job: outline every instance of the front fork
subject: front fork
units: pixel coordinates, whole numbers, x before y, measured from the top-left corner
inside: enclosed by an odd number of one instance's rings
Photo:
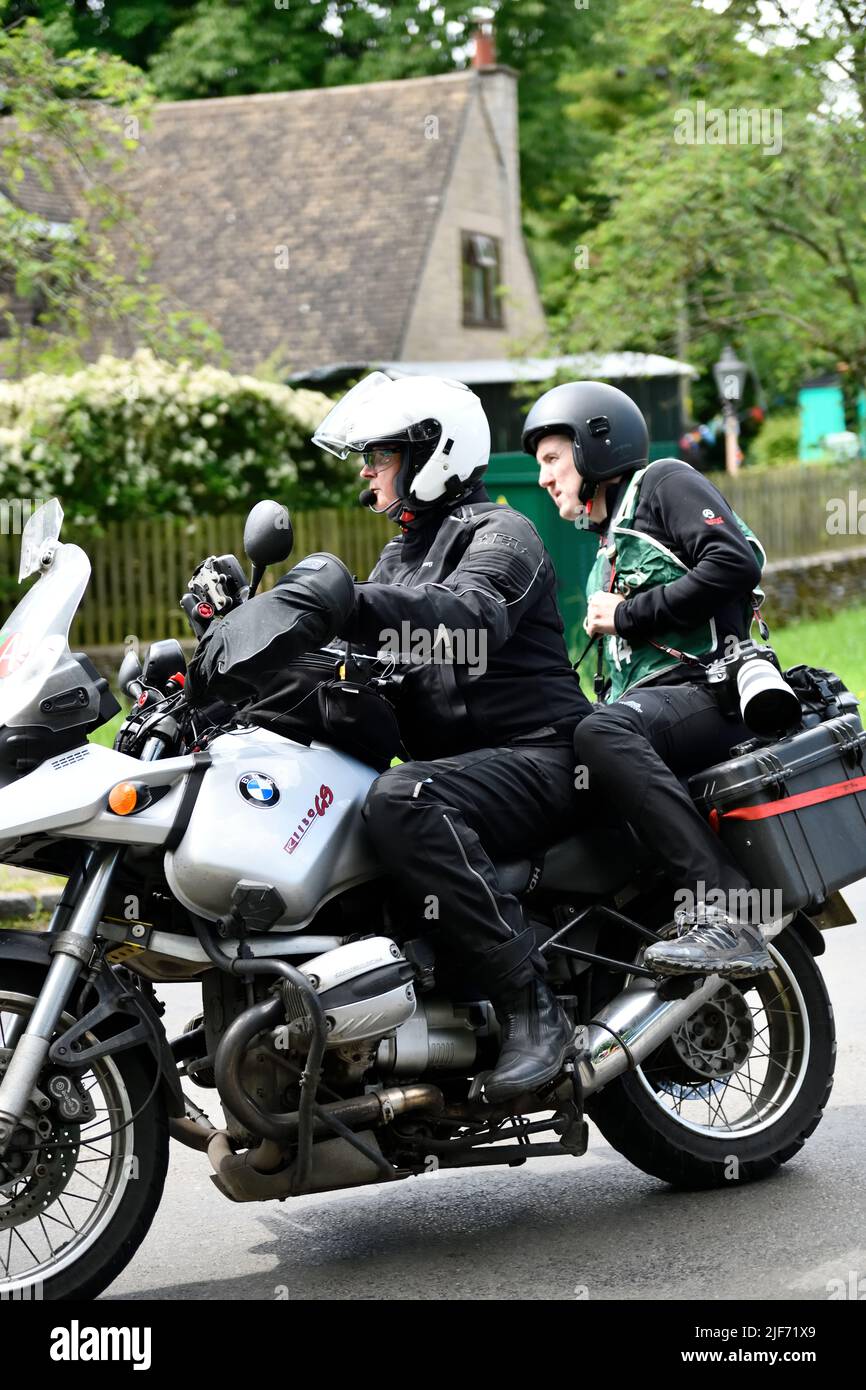
[[[83,966],[88,965],[93,957],[93,946],[113,873],[123,852],[123,847],[98,846],[92,850],[84,868],[70,878],[52,917],[49,932],[58,934],[50,947],[53,960],[26,1028],[7,1030],[6,1045],[15,1049],[0,1086],[0,1158],[4,1155],[23,1116],[48,1052],[52,1037]],[[141,761],[154,761],[164,755],[167,741],[165,736],[154,735],[148,739],[141,754]]]
[[[48,1053],[50,1043],[82,968],[91,962],[95,939],[111,878],[122,852],[122,847],[101,847],[90,852],[85,868],[71,878],[53,914],[49,931],[57,934],[51,945],[52,961],[27,1025],[17,1037],[7,1035],[7,1043],[15,1046],[0,1087],[0,1155],[4,1155],[22,1119]]]

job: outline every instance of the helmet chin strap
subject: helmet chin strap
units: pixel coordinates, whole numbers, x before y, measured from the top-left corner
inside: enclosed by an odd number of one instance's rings
[[[581,484],[578,495],[580,502],[586,505],[591,505],[596,496],[598,489],[598,483],[591,482],[581,476]]]
[[[580,447],[576,439],[572,437],[572,447],[574,467],[581,480],[579,492],[579,501],[587,507],[587,512],[591,513],[591,505],[596,495],[599,483],[590,481],[586,478],[580,465],[581,461],[581,452]]]

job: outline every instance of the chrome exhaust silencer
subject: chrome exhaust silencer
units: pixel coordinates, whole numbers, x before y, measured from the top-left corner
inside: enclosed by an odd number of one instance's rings
[[[708,977],[684,999],[665,1000],[659,996],[657,983],[642,976],[637,979],[600,1011],[588,1026],[588,1054],[577,1063],[584,1096],[591,1095],[628,1070],[634,1070],[663,1042],[703,1004],[715,994],[724,981],[719,975]]]

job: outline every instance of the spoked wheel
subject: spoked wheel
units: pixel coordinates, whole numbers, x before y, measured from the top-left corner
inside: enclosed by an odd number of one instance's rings
[[[590,1113],[609,1142],[640,1169],[683,1188],[705,1188],[764,1177],[794,1155],[819,1123],[831,1089],[835,1059],[835,1039],[832,1010],[820,972],[799,935],[789,929],[767,945],[774,968],[754,980],[728,981],[638,1068],[612,1083],[589,1102]]]
[[[74,1079],[49,1067],[39,1081],[33,1108],[25,1118],[33,1127],[21,1126],[0,1165],[0,1297],[59,1299],[94,1297],[114,1279],[130,1259],[149,1228],[161,1196],[167,1166],[168,1134],[164,1102],[159,1090],[145,1106],[153,1084],[155,1064],[135,1050],[95,1060],[89,1071]],[[24,969],[0,968],[0,1065],[6,1064],[33,1008],[41,977]],[[64,1015],[63,1026],[73,1023],[72,1015]],[[63,1116],[78,1113],[74,1122]]]

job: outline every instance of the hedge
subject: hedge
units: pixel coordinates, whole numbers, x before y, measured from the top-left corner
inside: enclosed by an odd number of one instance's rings
[[[175,366],[157,359],[150,350],[140,350],[128,359],[103,356],[95,364],[69,375],[35,374],[16,382],[0,382],[0,496],[8,500],[59,497],[71,523],[91,525],[142,516],[236,513],[263,496],[274,496],[295,508],[336,507],[352,500],[357,488],[356,470],[314,447],[309,438],[332,404],[324,395],[210,367]]]

